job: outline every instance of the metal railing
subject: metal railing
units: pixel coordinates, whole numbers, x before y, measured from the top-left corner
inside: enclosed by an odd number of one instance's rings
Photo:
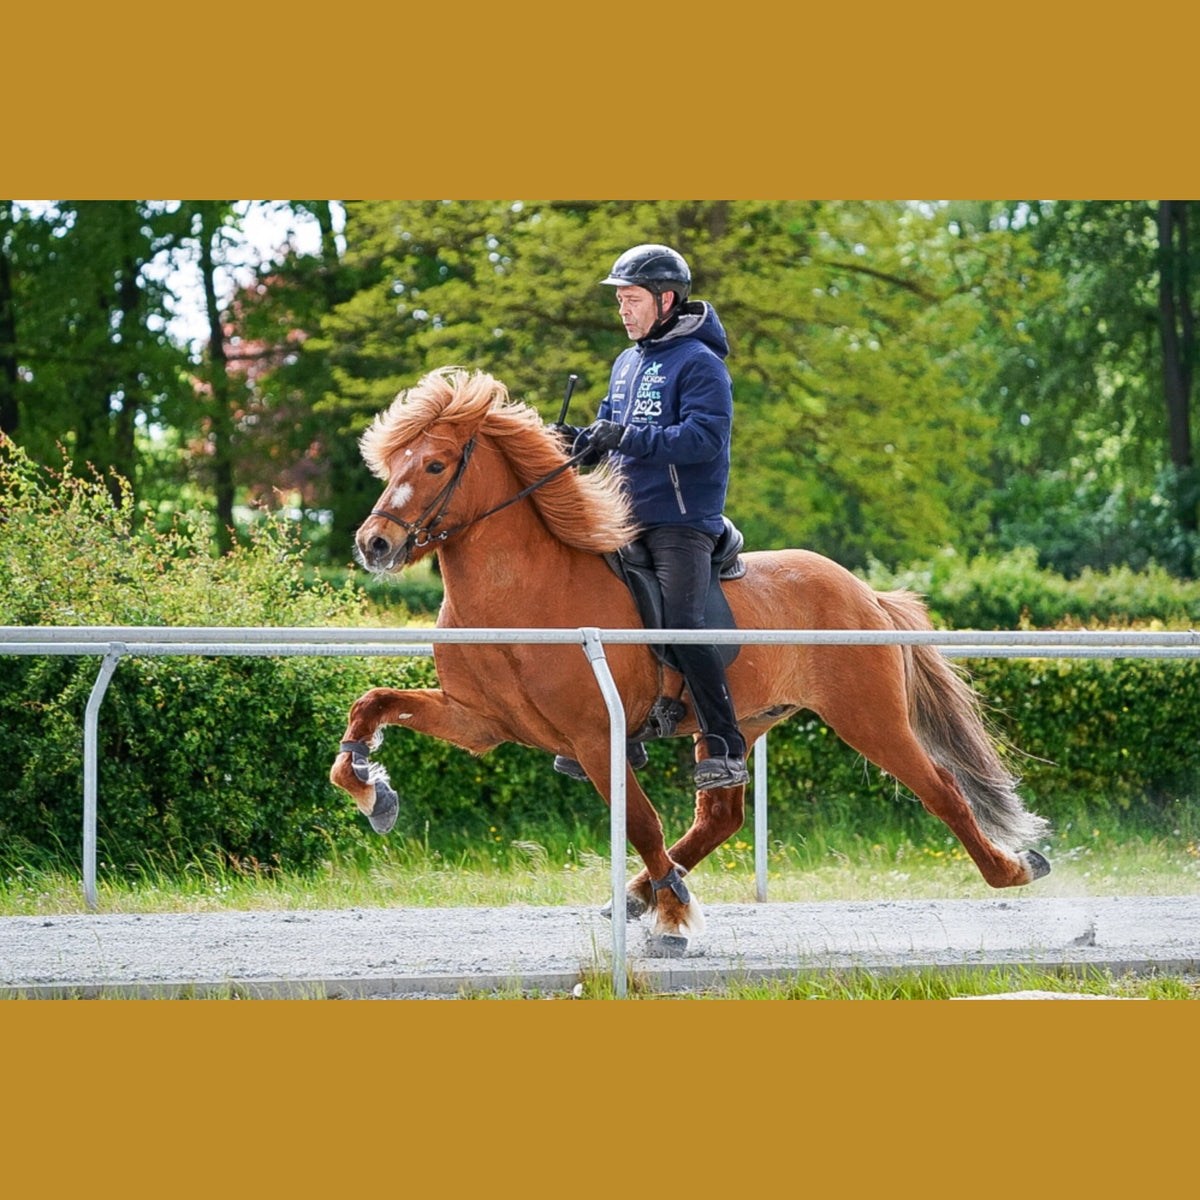
[[[948,657],[1111,658],[1188,658],[1200,656],[1200,634],[1196,631],[1148,632],[1084,631],[669,630],[576,628],[572,629],[411,629],[110,626],[0,626],[0,655],[99,656],[102,661],[85,710],[84,747],[82,869],[85,902],[96,908],[97,767],[99,714],[105,692],[122,658],[163,656],[308,657],[431,655],[435,644],[572,644],[581,646],[591,666],[609,715],[611,791],[610,804],[611,880],[614,918],[624,911],[626,857],[625,712],[605,655],[606,644],[743,644],[935,645]],[[765,734],[755,745],[752,762],[756,892],[758,901],[766,900],[767,854],[767,751]],[[612,920],[612,976],[615,995],[626,995],[625,921]]]

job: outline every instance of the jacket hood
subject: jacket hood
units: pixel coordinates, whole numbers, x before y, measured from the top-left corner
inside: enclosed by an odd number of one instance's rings
[[[729,348],[727,335],[715,310],[707,301],[690,301],[681,307],[678,318],[661,336],[638,343],[647,346],[662,345],[680,338],[695,338],[704,344],[723,360],[729,355]]]

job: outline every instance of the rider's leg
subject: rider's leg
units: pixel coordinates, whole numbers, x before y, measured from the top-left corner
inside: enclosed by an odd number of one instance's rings
[[[709,788],[734,786],[747,782],[745,741],[738,727],[719,649],[712,645],[686,645],[677,643],[670,646],[684,676],[709,757],[696,764],[695,781],[698,787]],[[655,526],[643,531],[641,539],[650,553],[664,597],[664,628],[701,629],[705,627],[705,606],[712,568],[711,560],[715,539],[702,531],[686,526]]]

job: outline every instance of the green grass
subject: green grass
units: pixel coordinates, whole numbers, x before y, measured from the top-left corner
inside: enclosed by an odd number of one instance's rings
[[[442,851],[419,842],[381,842],[371,855],[329,861],[318,871],[302,874],[268,870],[215,855],[181,864],[141,863],[117,873],[100,863],[97,910],[112,913],[306,909],[402,906],[590,905],[603,903],[611,889],[608,857],[575,841],[559,837]],[[880,840],[826,833],[799,843],[774,843],[768,855],[767,897],[774,902],[994,898],[955,839],[917,844],[902,835]],[[1033,897],[1200,894],[1200,842],[1184,835],[1134,834],[1119,838],[1100,830],[1066,828],[1049,848],[1053,873],[1019,895]],[[85,911],[78,868],[0,858],[0,915],[50,915]],[[750,903],[756,899],[755,857],[749,835],[743,832],[694,870],[689,883],[705,903]],[[631,857],[630,874],[640,865]]]
[[[1200,978],[1156,975],[1114,974],[1100,969],[1060,972],[1022,967],[979,970],[957,969],[886,971],[818,971],[758,981],[732,981],[718,989],[667,993],[657,992],[634,974],[628,981],[628,998],[647,1000],[943,1000],[1032,993],[1147,1000],[1200,1000]],[[599,972],[584,979],[580,999],[612,999],[612,979]]]

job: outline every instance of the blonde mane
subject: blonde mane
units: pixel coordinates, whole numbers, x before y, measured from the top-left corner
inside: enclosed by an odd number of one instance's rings
[[[387,409],[378,414],[359,442],[364,461],[375,475],[385,480],[390,476],[388,465],[398,451],[436,425],[457,427],[462,440],[474,434],[491,442],[504,456],[519,481],[519,491],[561,466],[566,457],[558,440],[531,406],[510,400],[506,386],[487,373],[450,366],[427,373],[414,387],[401,392]],[[569,546],[597,553],[615,550],[637,535],[627,499],[617,476],[603,469],[586,474],[568,470],[529,496],[551,534]]]

